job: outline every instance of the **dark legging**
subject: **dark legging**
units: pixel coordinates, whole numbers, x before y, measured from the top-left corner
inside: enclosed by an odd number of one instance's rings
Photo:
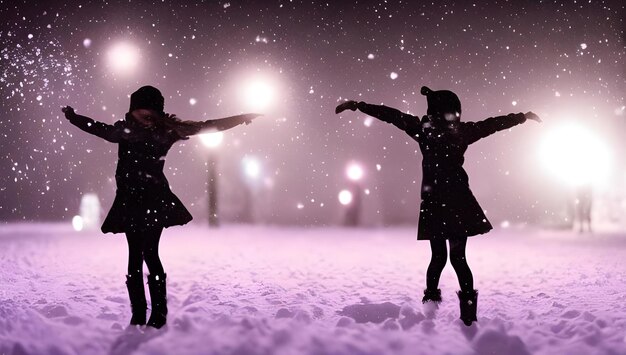
[[[151,274],[164,274],[164,270],[159,255],[158,250],[160,238],[163,228],[157,227],[138,231],[126,232],[129,250],[128,267],[128,274],[132,275],[137,273],[141,274],[143,271],[143,262],[144,260]]]
[[[450,261],[457,275],[460,287],[462,291],[469,291],[473,290],[473,275],[467,263],[465,253],[467,238],[462,238],[458,239],[450,239]],[[439,280],[447,261],[447,249],[445,240],[431,240],[430,242],[432,255],[430,263],[427,270],[427,289],[434,290],[438,288]]]

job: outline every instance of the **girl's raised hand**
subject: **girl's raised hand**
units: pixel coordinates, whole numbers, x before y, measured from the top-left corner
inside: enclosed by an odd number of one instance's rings
[[[349,100],[338,105],[335,110],[335,113],[338,114],[348,109],[354,111],[357,109],[357,102],[352,100]]]
[[[263,116],[263,114],[254,113],[250,113],[248,114],[244,114],[242,115],[245,123],[247,125],[251,123],[253,119],[257,118],[258,117]]]
[[[528,120],[532,120],[538,122],[542,122],[542,121],[539,117],[539,116],[534,113],[530,111],[524,114],[526,119]]]
[[[70,106],[66,106],[61,108],[62,111],[65,115],[66,119],[70,119],[72,117],[76,115],[74,109]]]
[[[175,122],[179,122],[182,120],[176,116],[176,114],[165,113],[165,118]]]

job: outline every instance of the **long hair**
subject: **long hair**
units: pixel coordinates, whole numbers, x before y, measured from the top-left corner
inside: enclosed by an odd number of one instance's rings
[[[147,119],[153,123],[155,129],[167,132],[173,131],[182,139],[188,139],[192,135],[196,134],[201,131],[204,126],[204,122],[200,122],[187,120],[184,121],[174,115],[167,114],[163,112],[159,112],[154,115],[149,116]],[[126,120],[136,123],[136,120],[129,111],[125,116]]]

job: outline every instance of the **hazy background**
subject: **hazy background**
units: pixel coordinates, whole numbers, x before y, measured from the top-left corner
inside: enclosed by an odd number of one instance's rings
[[[555,224],[562,220],[570,188],[548,175],[540,163],[540,141],[547,131],[564,123],[577,122],[592,130],[611,150],[612,169],[606,180],[595,188],[596,213],[617,214],[625,205],[626,176],[624,171],[626,146],[624,1],[567,1],[393,2],[361,1],[357,2],[243,1],[217,2],[130,1],[0,2],[0,221],[70,220],[77,213],[82,194],[96,192],[106,213],[114,197],[117,146],[80,131],[62,118],[60,105],[72,105],[80,113],[110,124],[123,117],[128,108],[130,94],[142,85],[156,85],[165,97],[165,110],[186,119],[209,119],[258,110],[266,115],[252,124],[227,131],[222,145],[217,149],[222,217],[226,221],[244,220],[246,201],[252,201],[254,222],[327,226],[340,223],[345,210],[337,198],[339,191],[350,186],[344,170],[351,161],[358,161],[364,169],[363,188],[370,191],[363,199],[363,218],[367,226],[417,222],[421,175],[419,146],[397,128],[352,112],[338,116],[332,111],[339,100],[347,98],[385,104],[416,115],[426,114],[426,99],[418,93],[421,86],[456,91],[463,104],[463,120],[473,121],[496,115],[533,110],[546,121],[540,125],[531,122],[480,141],[468,149],[465,165],[473,192],[495,225],[502,222]],[[173,189],[200,223],[206,219],[207,148],[195,138],[175,145],[166,159],[166,174]],[[137,51],[136,65],[119,67],[120,56],[110,53],[122,42]],[[272,92],[264,103],[251,102],[245,93],[253,82]],[[253,179],[243,175],[242,158],[258,159],[260,175]]]

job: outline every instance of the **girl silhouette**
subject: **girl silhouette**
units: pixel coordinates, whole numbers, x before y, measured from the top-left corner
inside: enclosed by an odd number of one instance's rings
[[[126,233],[129,253],[126,282],[132,309],[131,325],[145,325],[147,305],[143,281],[143,264],[144,260],[149,270],[148,282],[152,308],[148,326],[160,329],[166,322],[167,309],[166,298],[166,276],[158,252],[159,241],[163,228],[178,225],[183,225],[192,220],[192,216],[170,189],[169,184],[163,172],[166,154],[175,142],[186,139],[190,136],[206,130],[225,130],[243,123],[249,124],[258,114],[246,114],[202,122],[182,121],[174,115],[164,113],[164,99],[159,90],[151,86],[143,86],[131,95],[129,110],[124,119],[110,125],[76,114],[71,106],[64,107],[62,111],[70,122],[82,130],[111,142],[119,144],[116,177],[117,190],[113,204],[101,228],[104,233]]]
[[[346,110],[359,110],[378,119],[394,125],[404,131],[418,142],[423,157],[422,164],[423,173],[420,212],[418,231],[418,240],[429,240],[432,254],[431,260],[427,270],[426,288],[422,302],[431,304],[436,308],[441,301],[441,292],[438,286],[440,277],[447,260],[446,239],[450,242],[450,261],[457,275],[461,290],[457,293],[460,304],[460,319],[468,326],[476,320],[477,292],[474,288],[472,273],[466,261],[465,252],[468,237],[488,232],[492,227],[472,193],[469,187],[467,174],[463,168],[464,154],[469,145],[498,131],[512,127],[529,119],[540,122],[539,117],[531,112],[489,118],[478,122],[461,122],[461,104],[456,94],[448,90],[433,91],[426,87],[421,87],[421,94],[426,96],[428,104],[427,115],[421,118],[385,106],[368,104],[364,102],[347,101],[336,107],[336,114]]]

